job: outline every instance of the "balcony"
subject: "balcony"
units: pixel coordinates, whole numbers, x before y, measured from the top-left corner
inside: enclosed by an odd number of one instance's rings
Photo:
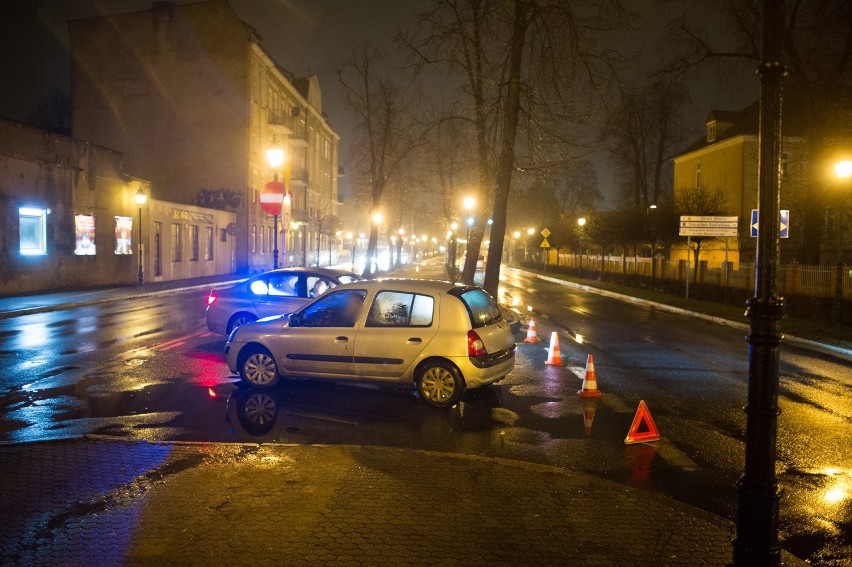
[[[289,135],[289,142],[292,147],[307,147],[308,145],[307,135],[302,124],[294,120],[293,127]]]
[[[268,112],[268,123],[276,134],[289,135],[293,132],[293,124],[294,120],[289,111],[286,111],[282,109],[270,109]]]
[[[306,169],[298,167],[293,167],[290,178],[290,182],[292,186],[305,187],[308,183],[308,174]]]

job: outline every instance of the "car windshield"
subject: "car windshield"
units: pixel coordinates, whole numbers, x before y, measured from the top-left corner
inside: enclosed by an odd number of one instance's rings
[[[463,293],[459,296],[466,306],[471,316],[471,323],[474,328],[487,326],[501,321],[502,317],[498,306],[496,302],[491,296],[481,289],[473,289]]]
[[[347,275],[342,275],[338,277],[339,282],[342,284],[350,283],[361,280],[360,279],[360,278],[354,275],[353,275],[345,274]]]

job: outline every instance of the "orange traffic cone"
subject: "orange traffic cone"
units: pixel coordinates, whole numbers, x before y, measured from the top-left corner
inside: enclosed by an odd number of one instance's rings
[[[551,365],[562,365],[563,361],[562,360],[557,331],[554,331],[551,336],[550,349],[549,347],[548,357],[544,364]]]
[[[596,398],[588,398],[584,400],[583,418],[584,420],[585,435],[590,437],[597,406],[600,400]]]
[[[593,358],[592,354],[588,354],[587,363],[584,375],[582,387],[578,394],[582,397],[601,397],[601,391],[597,389],[597,384]]]
[[[537,336],[537,332],[536,325],[534,317],[530,317],[530,319],[527,336],[524,341],[526,343],[536,343],[540,341]]]

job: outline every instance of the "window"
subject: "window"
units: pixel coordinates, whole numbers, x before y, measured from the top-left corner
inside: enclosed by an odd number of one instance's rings
[[[221,242],[226,242],[227,240],[227,229],[224,228],[219,230],[220,238],[219,238]]]
[[[258,190],[256,188],[252,193],[252,204],[257,203],[258,194]]]
[[[260,253],[266,253],[266,227],[262,225],[260,227],[260,233],[259,237],[260,245],[259,249]]]
[[[716,122],[714,121],[707,124],[707,143],[716,141]]]
[[[19,250],[21,255],[44,255],[47,253],[46,246],[46,225],[47,209],[22,207],[19,210],[19,228],[20,246]]]
[[[75,246],[74,255],[96,255],[95,234],[95,216],[91,215],[75,214]]]
[[[297,326],[318,327],[354,327],[362,308],[366,292],[362,290],[351,290],[347,289],[327,294],[297,314],[295,321],[291,319],[291,325],[294,321]]]
[[[171,226],[171,240],[172,258],[172,262],[182,262],[182,236],[181,231],[182,225],[174,223]]]
[[[251,237],[251,247],[252,245],[251,251],[253,254],[257,252],[258,245],[257,226],[252,224]]]
[[[191,250],[190,261],[198,261],[199,255],[199,227],[196,225],[190,225],[190,234]]]
[[[700,161],[696,163],[695,180],[695,187],[699,189],[702,185],[701,184],[702,181],[701,176],[701,163]]]
[[[325,159],[329,159],[330,155],[330,144],[328,140],[324,140],[324,147],[323,151],[324,157]]]
[[[214,238],[214,231],[213,227],[206,227],[206,241],[205,256],[205,260],[213,260]]]
[[[498,306],[492,297],[482,290],[478,289],[474,289],[461,294],[460,298],[468,309],[471,319],[472,326],[475,328],[487,326],[499,322],[502,318],[500,311]]]
[[[267,278],[253,282],[252,287],[252,291],[261,295],[292,297],[298,297],[298,286],[299,274],[273,274]],[[263,282],[263,286],[255,286],[255,284]],[[265,289],[264,293],[257,293]]]
[[[335,286],[334,282],[326,278],[318,276],[308,276],[306,279],[306,286],[308,297],[314,298],[319,296],[330,289]]]
[[[370,311],[366,325],[372,327],[427,327],[432,324],[434,305],[434,297],[410,293],[386,291],[377,294]]]
[[[162,263],[161,259],[162,251],[161,245],[162,231],[162,222],[158,221],[154,221],[154,276],[162,276]]]

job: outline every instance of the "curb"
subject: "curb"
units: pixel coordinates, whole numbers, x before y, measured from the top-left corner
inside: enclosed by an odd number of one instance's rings
[[[59,304],[25,308],[11,311],[0,312],[0,319],[12,318],[21,316],[65,310],[70,309],[120,301],[129,299],[160,296],[205,288],[214,288],[220,286],[235,284],[245,280],[246,278],[232,280],[172,288],[153,291],[144,291],[135,293],[127,292],[91,300],[75,301]]]
[[[740,330],[748,331],[751,327],[747,324],[701,313],[653,301],[635,297],[557,278],[531,272],[517,268],[506,268],[509,270],[549,282],[611,298],[654,308],[662,311],[698,319]],[[784,342],[792,344],[801,348],[837,357],[852,363],[852,350],[834,346],[794,336],[784,335]]]

